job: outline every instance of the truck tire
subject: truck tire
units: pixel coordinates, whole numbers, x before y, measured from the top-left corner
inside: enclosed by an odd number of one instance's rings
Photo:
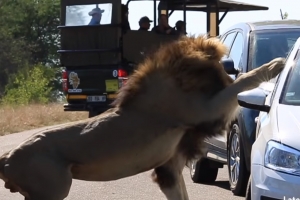
[[[244,153],[244,151],[240,134],[240,130],[238,124],[234,123],[230,132],[229,138],[228,151],[227,156],[228,154],[227,162],[230,188],[233,194],[239,196],[244,196],[246,192],[247,182],[248,184],[249,173],[246,167]]]
[[[212,167],[211,167],[208,159],[201,159],[200,161],[196,160],[192,161],[190,168],[190,172],[191,178],[195,183],[211,183],[215,182],[216,179],[218,174],[218,168]]]
[[[100,112],[96,110],[91,110],[90,112],[89,110],[89,114],[88,117],[91,118],[96,116],[100,114]]]

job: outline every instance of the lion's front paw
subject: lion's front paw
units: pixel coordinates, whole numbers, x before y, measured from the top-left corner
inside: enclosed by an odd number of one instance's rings
[[[277,62],[285,62],[286,60],[286,58],[282,57],[278,57],[273,59],[269,62],[271,64]]]
[[[268,63],[268,67],[267,67],[269,72],[268,75],[269,73],[272,77],[272,78],[278,75],[283,69],[284,68],[286,59],[284,58],[276,58],[272,60]]]

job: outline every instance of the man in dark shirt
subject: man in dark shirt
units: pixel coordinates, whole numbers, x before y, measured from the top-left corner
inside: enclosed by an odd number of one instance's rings
[[[166,15],[165,14],[161,14],[159,17],[158,21],[158,25],[152,28],[152,32],[153,31],[159,34],[172,34],[174,31],[172,27],[168,25],[168,19]]]
[[[185,21],[179,20],[176,22],[175,28],[176,26],[176,29],[175,34],[178,35],[185,35],[187,34],[186,29],[186,24],[183,22]]]
[[[141,30],[148,31],[150,27],[150,23],[154,21],[150,20],[147,16],[142,17],[139,21],[139,26],[140,26],[139,30]]]

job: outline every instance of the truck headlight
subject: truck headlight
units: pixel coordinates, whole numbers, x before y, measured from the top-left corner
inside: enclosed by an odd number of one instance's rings
[[[270,140],[267,144],[266,148],[264,161],[265,165],[265,167],[275,170],[300,176],[300,151],[294,149],[280,143]]]

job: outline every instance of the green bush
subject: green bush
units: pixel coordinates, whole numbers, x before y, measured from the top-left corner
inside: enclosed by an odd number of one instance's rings
[[[51,99],[51,93],[53,90],[52,83],[55,78],[55,69],[41,65],[36,65],[32,67],[27,66],[22,68],[15,74],[11,75],[8,83],[5,88],[5,94],[2,100],[2,103],[7,104],[13,104],[26,105],[30,103],[48,103]]]

